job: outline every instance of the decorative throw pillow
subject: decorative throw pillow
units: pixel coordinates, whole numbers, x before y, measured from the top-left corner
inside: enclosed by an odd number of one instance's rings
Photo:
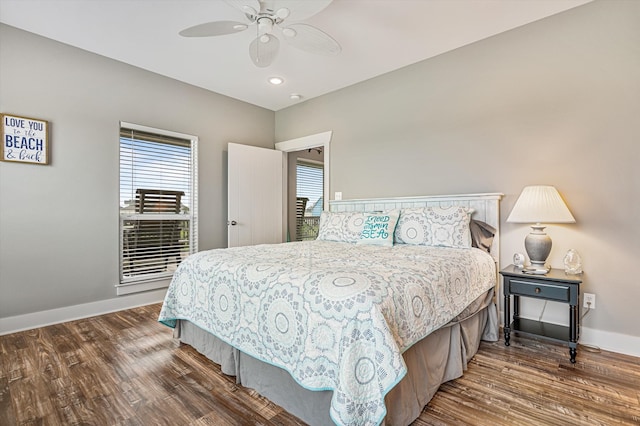
[[[486,251],[490,253],[491,248],[493,240],[495,236],[496,229],[484,222],[477,220],[471,219],[469,226],[470,226],[470,230],[472,243],[472,247],[479,248]]]
[[[401,210],[394,236],[395,243],[417,245],[430,245],[430,233],[426,215],[426,208],[409,208]]]
[[[365,213],[364,225],[362,230],[360,239],[356,244],[364,244],[388,246],[393,246],[394,234],[399,215],[399,210],[392,210],[392,211],[381,213]]]
[[[459,206],[452,206],[447,208],[435,207],[426,207],[426,217],[430,233],[430,245],[459,248],[471,248],[471,237],[469,225],[470,219],[473,209]]]
[[[365,218],[365,214],[361,212],[333,212],[323,211],[320,218],[319,231],[317,239],[320,240],[355,243],[359,240],[364,224]]]

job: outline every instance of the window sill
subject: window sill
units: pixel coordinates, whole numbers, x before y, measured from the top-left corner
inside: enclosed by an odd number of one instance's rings
[[[155,280],[145,281],[136,282],[116,285],[116,291],[118,296],[125,295],[142,292],[164,288],[168,287],[171,281],[171,277],[167,277],[163,278],[159,278]]]

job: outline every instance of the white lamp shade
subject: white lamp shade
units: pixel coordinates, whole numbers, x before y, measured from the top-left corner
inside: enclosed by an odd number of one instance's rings
[[[575,220],[565,203],[556,189],[552,186],[527,186],[523,190],[515,204],[506,222],[517,223],[575,223]]]

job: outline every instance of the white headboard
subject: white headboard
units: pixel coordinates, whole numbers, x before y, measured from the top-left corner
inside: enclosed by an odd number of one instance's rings
[[[329,209],[334,212],[353,211],[367,212],[406,208],[434,206],[446,207],[453,206],[464,206],[474,209],[473,218],[487,223],[495,228],[496,232],[491,249],[491,254],[499,266],[500,252],[500,235],[499,204],[503,194],[499,193],[486,193],[480,194],[439,195],[435,196],[405,197],[347,200],[329,200]]]

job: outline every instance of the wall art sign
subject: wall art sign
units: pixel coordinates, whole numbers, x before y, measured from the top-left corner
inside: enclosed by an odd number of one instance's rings
[[[49,164],[48,121],[8,114],[0,114],[2,122],[2,155],[0,159],[4,161],[19,162],[44,165]]]

